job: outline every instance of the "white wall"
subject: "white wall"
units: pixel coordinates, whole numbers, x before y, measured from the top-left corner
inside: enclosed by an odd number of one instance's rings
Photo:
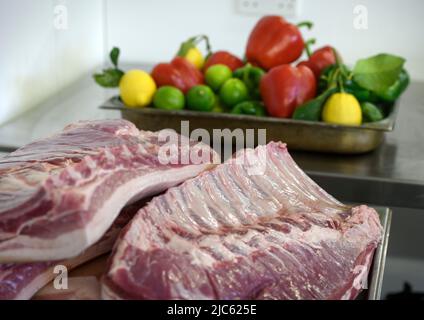
[[[108,24],[108,46],[119,45],[123,52],[123,59],[129,62],[137,62],[141,61],[153,63],[162,60],[168,60],[176,51],[180,42],[194,34],[205,33],[209,35],[214,49],[227,49],[239,55],[243,55],[246,39],[259,16],[243,16],[236,12],[235,0],[142,0],[107,0]],[[359,58],[385,51],[403,56],[408,59],[408,68],[415,79],[424,79],[424,38],[423,34],[424,22],[422,15],[424,11],[424,0],[302,0],[301,16],[296,20],[310,20],[316,22],[313,32],[304,34],[308,36],[315,36],[319,41],[318,45],[331,44],[339,49],[348,63],[353,63]],[[353,26],[353,7],[359,4],[367,5],[369,16],[369,30],[356,30]]]
[[[103,44],[103,0],[0,0],[0,37],[1,41],[0,60],[0,123],[13,117],[36,105],[73,81],[102,62],[104,49]],[[66,6],[68,24],[67,29],[56,29],[54,22],[59,16],[54,10],[58,4]]]

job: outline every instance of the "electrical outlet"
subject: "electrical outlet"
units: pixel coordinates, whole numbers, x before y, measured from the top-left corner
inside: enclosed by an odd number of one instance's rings
[[[253,15],[262,15],[269,14],[280,15],[287,18],[297,18],[300,14],[300,4],[301,0],[236,0],[237,11],[242,14]]]

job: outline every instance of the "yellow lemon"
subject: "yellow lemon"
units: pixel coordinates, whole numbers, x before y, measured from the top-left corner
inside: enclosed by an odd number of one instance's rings
[[[336,93],[331,96],[327,101],[325,105],[323,110],[322,117],[323,121],[328,123],[344,125],[361,125],[362,121],[362,111],[360,105],[358,101],[353,95],[345,93]]]
[[[193,47],[188,50],[185,56],[185,59],[191,63],[198,69],[202,69],[205,62],[204,58],[201,52],[197,47]]]
[[[151,103],[157,88],[155,83],[153,79],[147,72],[140,70],[132,70],[125,73],[123,77],[121,78],[119,86],[121,99],[122,99],[126,106],[133,108],[145,107]]]

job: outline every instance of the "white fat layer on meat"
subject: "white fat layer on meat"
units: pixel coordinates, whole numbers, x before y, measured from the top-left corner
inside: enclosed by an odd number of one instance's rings
[[[72,259],[64,261],[59,261],[54,265],[46,267],[46,269],[31,281],[25,284],[22,290],[16,295],[15,300],[28,300],[43,287],[55,278],[57,274],[53,273],[55,265],[64,265],[65,265],[69,271],[84,263],[110,251],[111,248],[117,235],[117,231],[113,231],[113,235],[108,232],[103,239],[86,250],[80,255]],[[10,268],[8,273],[3,271],[0,275],[4,278],[9,274],[14,272],[14,268]],[[12,282],[11,285],[15,285]]]
[[[297,183],[302,185],[301,193],[307,190],[310,196],[320,200],[320,202],[326,203],[326,206],[319,206],[325,213],[335,217],[340,210],[346,210],[349,208],[340,202],[336,199],[330,195],[324,190],[317,185],[312,179],[301,170],[288,153],[271,153],[271,159],[276,166],[278,171],[284,171],[284,167],[287,172],[289,181],[291,179]],[[283,162],[285,165],[283,166]]]
[[[305,250],[310,250],[309,248],[318,249],[322,249],[321,242],[334,242],[343,240],[340,234],[337,230],[327,230],[324,234],[319,226],[313,225],[308,231],[304,232],[293,226],[289,235],[287,234],[270,229],[268,229],[265,235],[255,230],[249,230],[242,236],[235,234],[231,234],[227,235],[223,238],[217,235],[211,235],[203,237],[198,243],[198,247],[189,241],[175,235],[167,245],[169,249],[174,250],[179,253],[183,253],[190,254],[192,258],[192,263],[199,266],[212,267],[216,260],[204,251],[199,251],[199,248],[212,248],[221,254],[224,260],[231,261],[241,256],[248,255],[260,249],[268,251],[272,247],[276,247],[277,244],[269,241],[266,237],[271,236],[278,240],[280,244],[288,242],[295,242],[304,247]],[[241,254],[236,254],[228,249],[225,244],[234,245],[241,250]],[[144,249],[148,249],[149,245],[148,238],[144,243],[138,242],[138,248],[142,244]],[[257,249],[245,244],[252,241],[254,238]],[[138,230],[134,233],[143,234],[141,230]],[[134,229],[138,228],[135,224]],[[288,251],[287,254],[292,255]],[[280,222],[275,221],[276,224]]]
[[[202,239],[198,244],[200,248],[213,248],[220,253],[224,260],[231,261],[241,256],[246,256],[259,249],[267,251],[272,247],[277,247],[276,243],[270,241],[265,237],[271,236],[278,240],[280,244],[288,242],[295,242],[304,247],[305,250],[316,249],[322,249],[321,242],[333,242],[342,240],[340,233],[335,230],[329,230],[329,232],[323,233],[321,228],[314,225],[306,233],[297,228],[292,227],[290,234],[286,234],[270,229],[268,229],[265,235],[254,230],[249,230],[246,234],[242,236],[231,234],[222,238],[217,235],[207,236]],[[208,254],[202,254],[199,258],[199,251],[197,247],[193,246],[192,242],[174,236],[173,241],[167,244],[168,247],[180,253],[189,253],[192,257],[192,263],[199,266],[212,267],[216,260]],[[223,244],[235,245],[241,251],[238,255],[231,251]],[[246,244],[252,241],[254,239],[256,248],[254,248]],[[292,256],[290,252],[285,253]],[[176,242],[178,246],[174,245]]]
[[[147,180],[143,178],[143,186],[133,186],[125,192],[130,192],[130,190],[140,190],[147,186],[151,185],[155,185],[160,178],[165,183],[161,185],[161,189],[170,187],[178,183],[196,175],[205,170],[211,165],[209,163],[204,165],[194,165],[176,169],[172,169],[165,172],[154,173],[149,175],[150,176]],[[132,227],[126,239],[129,245],[132,245],[138,248],[146,248],[151,244],[148,242],[143,243],[145,238],[142,231],[143,222],[138,222],[137,219],[133,219],[132,225],[136,229],[132,230]],[[119,262],[117,265],[112,266],[111,270],[112,274],[115,268],[120,268]],[[118,246],[117,254],[124,254],[119,252],[120,248],[125,249],[124,246]],[[159,190],[149,190],[150,193],[155,193]],[[104,207],[110,210],[109,205]]]
[[[65,170],[69,175],[72,179],[76,181],[83,180],[80,172],[75,169],[75,167],[71,166],[70,166],[65,169]]]
[[[123,126],[119,129],[115,131],[115,135],[119,136],[120,135],[129,135],[137,137],[138,135],[141,139],[142,138],[145,136],[149,136],[149,133],[147,132],[141,132],[133,125],[129,126]]]
[[[259,235],[259,233],[252,230],[249,230],[246,235],[242,236],[231,234],[225,237],[223,242],[228,245],[231,245],[236,247],[238,251],[244,255],[248,255],[257,250],[246,244],[251,240],[251,239],[257,235]]]
[[[221,224],[218,220],[223,221],[226,225],[236,226],[241,224],[239,218],[236,214],[236,210],[234,210],[224,194],[223,195],[223,190],[219,188],[213,178],[208,178],[209,186],[205,186],[207,193],[202,192],[198,189],[193,191],[197,191],[192,193],[192,198],[194,203],[196,203],[200,210],[197,210],[197,212],[201,213],[203,208],[208,211],[208,214],[214,219],[214,223],[210,229],[218,229]],[[219,216],[215,218],[214,215]],[[210,211],[211,208],[213,212]]]
[[[42,188],[41,186],[45,184],[49,176],[48,172],[37,171],[31,170],[30,173],[25,176],[26,178],[31,177],[32,182],[37,181],[37,186],[32,186],[27,184],[27,181],[11,176],[6,176],[6,178],[2,178],[2,187],[6,186],[5,190],[12,192],[15,190],[19,190],[23,192],[27,191],[28,196],[32,196],[38,190]],[[81,175],[73,166],[69,166],[64,169],[68,173],[70,177],[77,181],[80,184],[86,183],[87,179],[82,179]],[[84,190],[77,190],[77,193],[90,194],[104,181],[100,180],[96,182],[91,182],[91,185],[86,186]],[[100,176],[107,171],[97,168],[96,164],[89,155],[83,159],[91,169],[99,169],[95,176]],[[21,230],[30,225],[49,216],[49,214],[36,218],[30,219],[21,224],[18,231],[13,235],[19,234]],[[22,200],[18,196],[15,201],[16,203],[8,201],[8,207],[16,207]],[[54,174],[49,177],[54,181],[60,182],[59,174]],[[45,199],[41,198],[33,202],[31,206],[35,207],[41,201]],[[62,217],[68,213],[64,212],[59,215],[55,216],[55,218]],[[88,205],[89,197],[86,197],[86,201],[85,208]],[[14,213],[15,218],[19,217],[19,214]],[[26,214],[26,211],[21,211],[22,215]]]
[[[342,235],[339,231],[332,229],[327,228],[325,234],[322,232],[323,228],[316,225],[312,225],[308,231],[304,232],[299,231],[298,239],[310,245],[315,247],[320,248],[320,243],[323,241],[328,241],[332,242],[339,241],[343,241]]]
[[[133,219],[131,222],[131,227],[126,236],[125,240],[127,244],[138,248],[142,250],[147,250],[150,246],[150,238],[151,230],[147,227],[145,222],[141,219]]]
[[[13,175],[6,175],[1,177],[2,190],[9,192],[21,191],[27,189],[33,190],[35,186],[30,185],[35,182],[38,183],[46,180],[48,176],[48,173],[37,171],[31,171],[31,173],[24,176],[17,177]]]
[[[259,208],[247,198],[240,188],[233,179],[229,179],[230,175],[226,174],[229,166],[222,166],[216,170],[215,169],[217,183],[220,184],[220,192],[225,194],[228,199],[228,204],[226,203],[223,211],[229,210],[235,214],[244,214],[244,218],[251,223],[257,215],[252,213],[258,211]],[[218,203],[214,206],[218,207]],[[237,212],[237,208],[241,209]]]
[[[354,280],[353,283],[353,287],[357,289],[357,290],[364,289],[365,289],[367,284],[368,268],[371,264],[371,257],[373,256],[373,252],[371,252],[367,254],[364,265],[356,265],[353,271],[357,275]]]
[[[248,189],[249,192],[245,194],[251,203],[255,203],[257,210],[255,210],[255,214],[258,218],[258,216],[267,215],[268,212],[275,212],[281,208],[279,205],[278,201],[265,191],[252,178],[248,176],[246,171],[241,167],[231,167],[232,170],[227,172],[229,180],[233,179],[238,185],[243,186]],[[256,217],[255,221],[258,219]]]
[[[155,206],[151,206],[151,210],[157,212],[156,217],[164,218],[169,219],[169,223],[173,223],[174,225],[178,225],[178,228],[190,234],[200,234],[196,223],[192,220],[191,216],[184,213],[179,207],[176,203],[174,195],[170,191],[162,197],[157,197],[152,200],[155,204]]]
[[[178,253],[185,253],[189,252],[191,256],[193,264],[197,265],[212,266],[215,261],[211,256],[204,252],[202,250],[185,239],[177,236],[173,236],[167,245],[168,248]]]
[[[126,145],[123,145],[121,148],[120,156],[124,159],[127,160],[131,159],[133,155],[130,151]]]
[[[184,287],[180,281],[174,281],[174,287],[173,285],[171,289],[173,292],[173,296],[180,298],[178,299],[187,300],[207,300],[212,298],[203,294],[202,293],[198,288],[192,288],[188,289]]]
[[[207,236],[199,242],[200,248],[214,248],[221,253],[224,259],[230,261],[242,256],[233,253],[224,246],[223,243],[235,245],[241,250],[244,257],[258,250],[263,250],[269,253],[271,247],[277,248],[277,243],[269,241],[267,238],[269,236],[274,237],[281,244],[288,242],[295,243],[300,246],[309,251],[313,249],[318,250],[322,249],[321,243],[330,243],[343,242],[341,234],[336,230],[326,230],[326,232],[322,232],[322,228],[314,225],[306,232],[292,226],[290,234],[281,233],[271,229],[267,230],[265,235],[254,230],[249,230],[244,236],[234,235],[227,235],[222,239],[217,236]],[[205,265],[201,259],[193,258],[193,263],[200,266],[211,267],[215,259],[211,258]],[[256,248],[246,245],[254,239]],[[181,248],[181,252],[191,253],[194,249],[189,246],[192,250],[184,250],[184,247]],[[287,254],[297,261],[290,252],[286,251]],[[276,260],[281,260],[277,256],[273,255]],[[298,262],[299,266],[302,263]],[[280,246],[280,250],[283,250]]]
[[[187,200],[188,208],[185,210],[190,210],[201,219],[202,223],[208,228],[213,230],[219,228],[220,224],[214,216],[209,209],[209,201],[204,197],[200,194],[198,192],[199,189],[194,186],[193,187],[193,183],[188,183],[186,189],[185,196]]]
[[[30,282],[27,284],[25,286],[14,299],[15,300],[28,300],[37,292],[42,288],[48,283],[54,279],[56,275],[56,274],[52,272],[54,271],[54,266],[52,267],[47,269],[46,271],[39,275]]]
[[[154,172],[143,176],[139,179],[134,179],[125,184],[120,186],[103,204],[97,211],[89,222],[81,229],[62,234],[51,241],[51,239],[44,239],[22,235],[0,243],[0,263],[12,261],[19,262],[59,260],[74,257],[81,253],[81,250],[86,248],[98,241],[101,237],[111,225],[127,202],[133,199],[137,193],[138,198],[143,198],[174,185],[201,172],[206,169],[209,165],[201,166],[188,166],[181,168],[168,170],[165,172]],[[7,248],[16,244],[21,247],[15,250]],[[160,180],[165,182],[159,186],[157,185]],[[108,212],[108,215],[101,212]]]
[[[141,143],[137,145],[137,148],[136,153],[139,155],[143,156],[147,156],[150,154],[147,151],[145,146],[143,146],[143,143]]]
[[[367,241],[367,239],[371,238],[375,238],[377,243],[381,238],[382,231],[382,227],[376,215],[368,214],[373,209],[363,206],[353,208],[354,215],[348,219],[348,223],[355,224],[355,228],[351,228],[345,232],[346,237],[354,239],[354,241],[358,241],[358,237],[362,238],[363,241]],[[369,233],[372,232],[372,234]]]
[[[366,289],[368,278],[369,266],[370,268],[371,263],[371,259],[373,256],[374,251],[370,251],[367,255],[365,260],[365,264],[363,265],[358,265],[354,267],[353,273],[355,274],[355,278],[354,278],[352,287],[348,290],[345,293],[342,297],[341,300],[348,300],[352,298],[352,293],[353,295],[354,291],[358,291],[362,289]]]
[[[68,211],[63,211],[58,214],[56,211],[47,213],[46,215],[43,215],[26,220],[21,224],[20,224],[16,234],[19,235],[21,234],[22,230],[40,221],[42,221],[51,216],[51,218],[57,220],[62,219],[68,215],[73,215],[76,213],[72,210]],[[81,195],[84,200],[84,204],[81,206],[81,210],[85,210],[89,207],[91,199],[88,195],[92,195],[96,189],[104,183],[103,179],[100,178],[82,188],[80,187],[75,188],[74,192],[75,196]],[[75,170],[71,167],[65,169],[69,172],[75,172]],[[100,177],[103,172],[99,172],[98,176]],[[3,246],[0,244],[0,248]]]
[[[25,201],[31,200],[33,194],[37,192],[37,188],[25,186],[27,187],[19,190],[8,190],[5,194],[10,194],[15,192],[19,192],[19,195],[20,199],[8,199],[6,204],[3,204],[3,210],[7,210],[15,208],[21,204],[22,199],[25,199]],[[27,212],[23,211],[19,212],[15,212],[17,211],[13,212],[13,219],[17,219],[22,216]],[[35,207],[41,202],[41,199],[36,199],[29,204],[29,206],[34,208]],[[9,215],[8,213],[0,212],[0,216],[2,219],[6,219],[10,216]],[[0,235],[0,238],[2,238],[3,230]]]
[[[157,190],[151,187],[157,185],[158,181],[162,181],[160,188],[162,190],[174,185],[205,170],[208,165],[201,166],[187,166],[183,168],[175,169],[171,169],[164,172],[155,172],[143,177],[138,184],[133,182],[125,184],[126,187],[122,186],[115,192],[113,197],[109,198],[102,207],[110,211],[118,204],[121,207],[117,210],[118,214],[122,207],[122,200],[126,196],[130,195],[129,199],[133,198],[134,189],[138,191],[138,198],[143,198],[156,193],[161,190]],[[101,215],[95,215],[98,221],[94,221],[94,227],[101,224],[104,219]],[[91,229],[89,235],[94,235],[93,229],[92,231]],[[115,197],[121,201],[113,200]],[[111,220],[115,220],[116,216]]]
[[[237,256],[226,247],[224,245],[221,238],[217,235],[212,235],[206,237],[202,239],[199,243],[200,248],[208,248],[211,250],[215,251],[221,255],[224,259],[225,260],[230,261],[236,258]]]
[[[190,214],[188,214],[189,210],[186,208],[185,203],[177,189],[171,189],[170,193],[169,191],[168,205],[170,205],[172,209],[170,210],[176,210],[178,213],[180,218],[185,217],[182,219],[186,221],[178,221],[178,224],[180,225],[184,224],[180,222],[188,222],[187,226],[190,226],[193,231],[198,233],[199,228],[197,223]],[[154,203],[156,203],[157,199],[154,199]]]
[[[305,209],[307,208],[311,211],[316,211],[320,210],[324,213],[329,217],[335,218],[340,211],[339,203],[333,198],[328,199],[329,195],[320,188],[314,184],[308,183],[310,178],[303,174],[297,166],[287,166],[285,180],[291,181],[295,181],[297,187],[296,194],[301,195],[304,199],[298,199],[303,202],[295,205]],[[294,194],[292,199],[296,200],[297,198]]]
[[[107,162],[112,164],[115,163],[116,159],[115,157],[109,148],[107,148],[107,147],[103,149],[104,155],[107,160]]]
[[[91,156],[86,156],[84,159],[85,163],[89,169],[93,170],[97,168],[97,164],[96,163]]]

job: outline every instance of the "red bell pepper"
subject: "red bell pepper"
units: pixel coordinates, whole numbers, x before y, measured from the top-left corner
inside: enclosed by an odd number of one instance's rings
[[[298,64],[298,66],[302,66],[301,65],[309,67],[313,72],[318,80],[323,70],[329,66],[336,64],[337,58],[336,60],[335,51],[331,46],[326,46],[317,50],[311,55],[308,52],[309,59]]]
[[[234,71],[239,68],[240,68],[244,65],[243,61],[234,55],[226,51],[218,51],[209,56],[209,57],[206,62],[204,68],[204,73],[211,65],[222,64],[227,66],[233,71]]]
[[[290,118],[297,107],[314,98],[316,94],[316,80],[313,73],[308,67],[302,66],[296,67],[288,65],[283,65],[271,69],[267,74],[262,77],[260,85],[260,91],[268,113],[272,116],[282,118]]]
[[[255,26],[249,37],[246,50],[246,57],[249,62],[262,68],[268,70],[274,67],[285,64],[289,64],[297,60],[301,56],[305,46],[304,41],[299,29],[300,26],[307,26],[311,28],[312,24],[308,22],[301,23],[297,26],[289,23],[280,16],[264,16]]]
[[[178,88],[185,93],[191,88],[196,85],[203,84],[204,80],[203,75],[192,63],[188,62],[185,58],[180,57],[176,57],[169,63],[161,63],[155,66],[152,72],[152,76],[158,87],[168,85],[173,86]]]

